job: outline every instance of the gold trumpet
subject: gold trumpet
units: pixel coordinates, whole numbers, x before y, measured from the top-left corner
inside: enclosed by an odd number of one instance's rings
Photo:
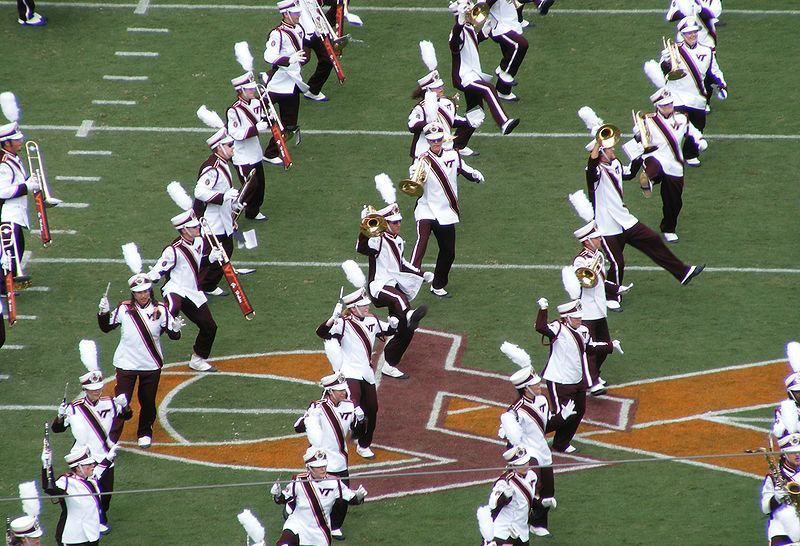
[[[612,124],[604,124],[598,128],[596,135],[597,142],[600,142],[603,147],[614,147],[621,136],[621,130],[616,126]]]
[[[680,67],[680,54],[677,46],[672,39],[662,37],[663,48],[668,52],[670,64],[670,70],[667,75],[666,78],[671,81],[681,79],[687,75],[686,71]]]
[[[468,18],[471,23],[476,26],[482,25],[487,19],[489,14],[490,8],[485,2],[478,2],[472,7],[468,13]]]
[[[360,221],[360,230],[362,234],[370,238],[379,236],[387,230],[388,225],[386,219],[378,213],[375,208],[371,206],[367,206],[367,215]]]
[[[582,288],[592,288],[597,285],[600,275],[602,267],[601,261],[602,259],[602,253],[597,251],[594,258],[587,267],[580,267],[576,269],[575,274]]]
[[[424,186],[428,172],[429,160],[424,156],[418,160],[412,176],[408,179],[401,180],[399,184],[399,189],[404,193],[413,197],[420,197],[424,192]]]

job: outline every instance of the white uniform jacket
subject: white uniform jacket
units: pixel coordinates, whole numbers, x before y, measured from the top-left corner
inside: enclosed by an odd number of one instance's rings
[[[688,74],[682,78],[674,80],[667,80],[666,87],[672,94],[675,106],[684,106],[696,109],[705,109],[708,99],[708,90],[705,82],[707,77],[720,88],[726,87],[724,76],[718,65],[713,48],[697,43],[692,47],[683,41],[677,47],[680,57],[680,65]],[[662,53],[661,62],[662,71],[666,74],[670,69],[670,59],[668,53]]]
[[[105,332],[109,332],[117,327],[121,327],[121,335],[119,344],[114,354],[113,363],[116,368],[131,371],[154,371],[163,368],[163,353],[160,341],[161,334],[166,330],[174,330],[174,320],[164,304],[160,302],[155,305],[152,301],[143,308],[131,300],[119,302],[117,307],[109,314],[99,315],[100,327]],[[177,333],[171,336],[177,339]]]
[[[114,420],[123,409],[117,405],[111,397],[102,396],[94,406],[88,399],[82,397],[70,403],[67,409],[67,414],[61,427],[57,419],[52,426],[54,432],[63,432],[66,428],[70,429],[75,439],[76,444],[89,446],[92,457],[99,462],[106,455],[113,444],[108,435]]]
[[[515,32],[522,35],[523,30],[522,25],[518,19],[517,9],[510,0],[488,0],[487,4],[490,5],[490,9],[488,18],[482,30],[485,36],[499,37],[509,32]]]
[[[478,182],[475,170],[463,162],[458,152],[452,149],[448,150],[443,149],[438,156],[430,150],[419,156],[409,170],[413,172],[418,162],[422,161],[426,163],[427,176],[425,181],[423,194],[417,201],[415,209],[415,220],[435,220],[442,225],[450,225],[459,223],[460,213],[457,179],[459,174],[472,181]]]
[[[389,327],[388,323],[379,320],[377,316],[370,314],[362,318],[349,314],[336,319],[330,328],[324,322],[317,330],[318,335],[324,339],[334,338],[338,340],[341,347],[343,360],[340,372],[348,379],[364,380],[371,384],[375,384],[375,376],[371,361],[375,340],[377,335],[386,336],[391,335],[396,331]]]
[[[598,271],[597,284],[593,287],[581,287],[581,302],[584,320],[593,320],[602,319],[607,317],[607,308],[605,292],[606,283],[605,272],[605,259],[602,250],[592,251],[584,249],[581,253],[576,256],[573,261],[573,268],[577,271],[578,268],[590,266],[595,258],[599,259],[597,273]]]
[[[602,163],[599,158],[595,159],[589,158],[586,175],[589,195],[594,208],[596,227],[602,236],[616,235],[634,226],[639,220],[631,214],[624,202],[623,191],[623,167],[617,158],[609,164]]]
[[[377,298],[380,290],[385,286],[397,287],[405,293],[410,301],[416,297],[423,280],[421,271],[404,259],[404,240],[398,235],[393,235],[386,232],[379,236],[370,238],[360,234],[356,248],[359,253],[369,256],[369,290],[372,297]]]
[[[264,60],[273,65],[273,73],[267,85],[267,91],[280,94],[291,94],[295,92],[295,86],[305,87],[301,74],[301,66],[299,62],[290,63],[289,58],[292,54],[303,49],[305,34],[303,27],[299,24],[293,26],[285,22],[281,22],[281,24],[273,29],[268,37],[264,54]]]
[[[476,81],[490,81],[490,76],[482,72],[478,48],[478,39],[476,31],[471,24],[460,25],[457,21],[449,36],[449,44],[452,56],[452,73],[453,83],[456,88],[461,89]]]
[[[545,437],[551,417],[549,407],[549,401],[547,397],[540,395],[533,399],[523,396],[508,408],[506,412],[501,415],[501,438],[504,438],[513,445],[520,445],[526,448],[535,458],[539,465],[552,465],[552,453]]]
[[[446,97],[437,97],[438,112],[435,119],[426,119],[425,106],[425,101],[424,99],[415,105],[409,115],[408,122],[408,129],[414,135],[412,140],[411,151],[413,157],[418,157],[428,151],[430,147],[427,140],[422,133],[423,128],[427,123],[436,122],[441,123],[444,129],[445,137],[443,144],[444,149],[449,149],[453,148],[453,141],[450,137],[453,132],[453,124],[456,119],[463,119],[456,115],[456,106],[450,98]]]
[[[186,242],[182,237],[178,237],[175,241],[164,249],[161,256],[148,275],[154,282],[165,275],[169,278],[162,288],[162,293],[165,297],[171,293],[189,299],[198,308],[207,302],[206,296],[199,288],[199,265],[202,257],[203,239],[197,236],[192,243]]]
[[[2,156],[0,160],[0,211],[0,221],[13,223],[28,228],[30,228],[27,209],[28,204],[27,197],[28,190],[24,182],[28,178],[20,157],[7,152],[1,152]]]
[[[331,478],[318,481],[306,481],[311,479],[310,473],[305,472],[295,476],[281,493],[276,502],[289,504],[292,510],[283,527],[298,535],[300,544],[311,546],[330,546],[331,542],[330,514],[335,500],[341,498],[348,502],[355,498],[355,493],[339,480]]]
[[[310,444],[325,451],[328,463],[327,470],[331,472],[341,472],[348,469],[348,461],[347,438],[355,423],[354,406],[353,401],[345,400],[336,405],[327,397],[311,403],[305,414],[296,421],[294,427],[296,432],[307,432]]]
[[[232,158],[233,165],[255,165],[262,161],[263,153],[259,139],[256,125],[263,117],[262,107],[259,100],[254,99],[248,103],[239,99],[228,108],[226,130],[234,141],[234,154]]]
[[[702,134],[689,121],[687,116],[679,112],[675,112],[668,118],[657,112],[646,114],[644,119],[650,135],[652,145],[656,147],[654,151],[641,157],[645,160],[651,156],[658,161],[665,174],[678,177],[682,177],[684,173],[684,160],[682,148],[685,139],[690,138],[697,144],[702,138]]]
[[[489,504],[494,521],[494,537],[504,539],[519,539],[523,542],[527,542],[529,538],[529,530],[528,519],[535,497],[536,474],[530,470],[524,477],[511,470],[505,472],[495,483],[490,496]]]
[[[199,176],[195,187],[194,194],[195,199],[203,203],[205,208],[205,212],[197,215],[205,217],[213,234],[218,235],[232,235],[234,231],[232,206],[233,201],[224,199],[224,193],[232,187],[232,178],[228,162],[214,152],[201,167]]]
[[[767,528],[768,538],[771,539],[776,536],[784,535],[789,537],[791,541],[796,542],[800,541],[800,519],[794,506],[790,503],[783,504],[775,497],[776,485],[770,473],[765,478],[761,493],[761,508],[763,513],[770,516]],[[782,463],[779,469],[787,483],[791,481],[800,482],[800,471],[791,469]]]
[[[671,0],[665,19],[672,22],[679,21],[688,16],[696,15],[696,19],[700,28],[698,32],[698,43],[715,49],[717,41],[716,23],[722,10],[721,0]]]
[[[94,495],[100,495],[96,477],[84,478],[72,473],[59,476],[54,485],[64,491],[67,496],[63,499],[65,503],[66,515],[61,541],[65,544],[79,544],[98,541],[100,537],[100,497]]]

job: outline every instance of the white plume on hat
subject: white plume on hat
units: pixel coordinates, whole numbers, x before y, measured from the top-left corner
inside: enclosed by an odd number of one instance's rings
[[[643,68],[646,75],[653,85],[657,88],[663,88],[666,84],[666,80],[662,70],[658,62],[652,59],[644,63]]]
[[[259,521],[252,513],[249,509],[246,509],[237,515],[239,521],[245,530],[250,539],[255,542],[260,542],[264,540],[265,536],[265,530],[263,526]]]
[[[477,509],[477,517],[480,533],[483,539],[488,542],[494,538],[494,523],[491,516],[491,511],[488,505],[484,505]]]
[[[574,300],[580,298],[581,292],[581,287],[574,270],[572,266],[566,266],[562,268],[562,282],[565,289],[570,298]]]
[[[193,200],[178,181],[171,181],[166,188],[169,195],[178,207],[185,211],[191,210],[193,204]]]
[[[340,343],[334,339],[326,339],[324,342],[324,350],[334,372],[340,372],[343,362],[343,355]]]
[[[435,50],[432,42],[425,40],[419,42],[421,56],[424,63],[431,72],[436,69],[438,64]]]
[[[396,202],[396,190],[389,176],[383,172],[374,177],[376,188],[386,204],[391,204]]]
[[[40,515],[41,505],[38,492],[35,481],[30,481],[28,482],[19,483],[19,494],[22,501],[23,510],[25,514],[36,519]]]
[[[584,123],[591,135],[594,136],[600,126],[604,123],[602,119],[598,117],[594,110],[588,106],[583,106],[578,111],[578,115]]]
[[[794,400],[786,399],[780,403],[779,410],[780,418],[785,428],[785,433],[788,434],[800,433],[800,420],[798,417],[798,412]]]
[[[201,105],[198,109],[196,113],[197,117],[205,124],[209,127],[216,129],[224,127],[223,121],[219,115],[214,111],[210,111],[205,105]]]
[[[594,216],[594,210],[591,203],[582,189],[569,195],[569,200],[578,215],[586,222],[593,220]]]
[[[356,288],[361,288],[365,286],[366,282],[366,277],[358,265],[354,260],[346,260],[341,265],[342,269],[343,269],[348,281]]]
[[[88,340],[84,339],[79,342],[79,352],[81,361],[89,372],[99,371],[97,348],[96,343],[92,340]]]
[[[786,348],[786,352],[789,364],[795,373],[800,373],[800,343],[793,341],[787,344]]]
[[[135,243],[131,242],[121,246],[125,262],[134,274],[141,273],[143,265],[141,256]]]
[[[501,344],[500,350],[513,362],[522,369],[524,369],[531,366],[531,357],[526,351],[517,345],[506,341]]]
[[[10,92],[0,93],[0,107],[2,110],[4,116],[11,122],[17,122],[20,117],[20,110],[15,95]]]
[[[249,48],[249,44],[245,41],[235,43],[234,50],[235,56],[237,61],[245,71],[253,72],[254,67],[254,60]]]

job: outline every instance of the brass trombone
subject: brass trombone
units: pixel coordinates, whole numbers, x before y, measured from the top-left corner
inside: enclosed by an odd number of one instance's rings
[[[30,140],[25,142],[25,147],[29,169],[29,173],[37,178],[40,186],[38,191],[33,192],[34,200],[40,227],[40,234],[43,246],[48,247],[52,241],[46,208],[57,206],[62,201],[52,197],[50,193],[46,178],[46,174],[43,162],[43,158],[37,142]]]
[[[427,177],[429,165],[429,160],[424,156],[419,159],[410,178],[399,181],[399,189],[404,193],[413,197],[420,197],[424,192],[424,185]]]
[[[672,39],[662,37],[662,41],[663,47],[668,53],[670,64],[670,70],[666,76],[667,80],[673,81],[676,80],[681,79],[687,75],[686,71],[680,67],[681,57],[677,46]]]
[[[597,285],[600,275],[602,267],[601,261],[602,259],[602,253],[597,251],[594,258],[587,267],[580,267],[576,269],[575,274],[582,288],[592,288]]]
[[[360,221],[360,230],[363,235],[370,238],[379,236],[387,230],[388,225],[386,219],[378,213],[374,207],[368,205],[366,208],[367,210],[367,215]]]
[[[468,19],[470,23],[476,26],[482,25],[487,19],[489,14],[490,8],[485,2],[478,2],[471,8],[468,14]]]

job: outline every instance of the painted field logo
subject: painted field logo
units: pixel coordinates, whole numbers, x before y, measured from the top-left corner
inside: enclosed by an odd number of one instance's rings
[[[351,448],[351,472],[366,474],[417,469],[444,471],[498,467],[504,444],[497,436],[500,415],[514,398],[514,390],[505,375],[465,368],[459,365],[466,345],[463,336],[421,328],[405,358],[412,378],[404,381],[385,379],[379,384],[379,420],[373,448],[378,457],[370,462],[358,457]],[[777,405],[782,395],[778,388],[788,367],[782,360],[724,369],[677,377],[650,380],[610,389],[609,396],[590,399],[587,414],[577,439],[591,444],[656,456],[686,456],[699,453],[733,453],[763,444],[765,426],[757,427],[729,416],[733,413]],[[172,400],[185,388],[210,376],[172,365],[163,372],[159,392],[159,417],[154,432],[154,444],[146,455],[207,465],[268,471],[290,471],[298,469],[298,457],[308,443],[303,435],[279,436],[230,442],[190,442],[170,422]],[[226,358],[214,361],[222,376],[268,379],[315,386],[319,378],[331,371],[325,356],[319,352],[296,352]],[[483,470],[371,480],[370,497],[375,499],[461,487],[493,480],[497,472]],[[750,476],[761,476],[761,459],[722,458],[703,462],[703,466]],[[573,463],[569,470],[580,470],[602,461],[584,456],[555,456],[555,463]],[[127,425],[122,439],[129,446],[136,446],[135,427]],[[304,407],[309,400],[296,400],[296,407]],[[297,416],[286,415],[291,423]]]

